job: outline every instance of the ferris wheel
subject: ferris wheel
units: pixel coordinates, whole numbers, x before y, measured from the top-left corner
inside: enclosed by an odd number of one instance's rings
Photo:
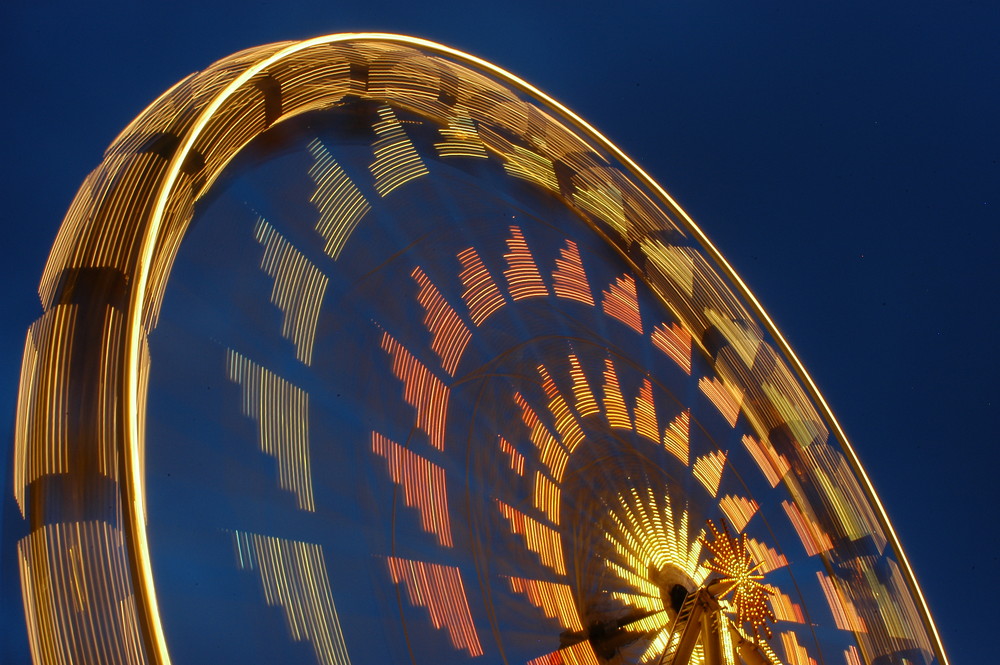
[[[927,607],[874,490],[821,395],[754,297],[696,225],[647,174],[586,122],[524,81],[482,60],[425,40],[385,34],[351,34],[264,46],[233,55],[173,86],[124,130],[80,189],[56,240],[39,289],[45,313],[27,332],[15,435],[14,492],[24,525],[16,546],[30,651],[36,663],[274,662],[334,665],[415,662],[596,665],[948,663]]]

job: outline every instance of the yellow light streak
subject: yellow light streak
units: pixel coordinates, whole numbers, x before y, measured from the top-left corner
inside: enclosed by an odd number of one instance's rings
[[[692,468],[692,474],[713,497],[717,496],[727,457],[727,452],[721,451],[714,451],[696,459]]]
[[[477,133],[474,121],[460,109],[456,109],[457,113],[448,119],[447,126],[439,129],[440,134],[445,137],[445,141],[433,144],[441,157],[464,157],[485,159],[488,157],[485,147]]]
[[[668,427],[664,429],[662,440],[663,447],[672,454],[685,465],[689,465],[690,454],[689,449],[690,415],[690,409],[687,409],[673,419]]]
[[[625,404],[619,383],[617,373],[613,362],[609,359],[605,359],[604,384],[604,402],[605,416],[611,428],[632,430],[632,422]]]
[[[258,422],[258,443],[261,450],[276,460],[279,474],[279,486],[295,494],[300,510],[315,511],[312,479],[309,434],[309,400],[306,392],[234,351],[230,350],[227,355],[227,368],[229,379],[242,386],[242,413]]]
[[[324,295],[329,279],[289,242],[264,220],[260,218],[255,229],[255,236],[264,249],[260,266],[274,281],[271,300],[283,313],[282,336],[294,344],[297,358],[306,365],[311,365],[317,324]]]
[[[243,569],[256,569],[267,604],[282,608],[287,630],[295,642],[308,641],[320,665],[351,665],[332,593],[324,556],[320,545],[248,533],[233,532],[238,549],[248,552]]]
[[[383,198],[395,189],[417,178],[427,174],[427,170],[399,121],[394,111],[389,106],[382,106],[376,111],[381,119],[372,126],[379,138],[373,144],[375,159],[371,166],[371,171],[375,179],[375,189]]]
[[[321,214],[315,228],[325,241],[324,252],[337,261],[352,233],[370,210],[371,206],[319,139],[314,139],[307,146],[315,162],[309,170],[309,175],[316,185],[316,189],[309,200]]]

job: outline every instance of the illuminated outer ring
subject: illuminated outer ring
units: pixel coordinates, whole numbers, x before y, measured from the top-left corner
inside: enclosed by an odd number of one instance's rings
[[[47,314],[73,296],[74,284],[66,275],[92,270],[108,270],[124,279],[118,304],[127,314],[122,326],[105,335],[108,366],[100,398],[113,402],[118,426],[104,445],[114,459],[103,475],[117,478],[123,537],[122,551],[136,605],[135,630],[120,629],[140,661],[170,663],[159,615],[145,532],[143,423],[148,372],[146,338],[154,326],[172,263],[196,203],[232,159],[249,141],[272,125],[308,111],[325,108],[350,94],[378,98],[443,122],[447,106],[499,81],[537,101],[543,110],[512,97],[490,121],[532,141],[532,150],[571,160],[575,150],[606,155],[624,165],[641,185],[659,199],[661,223],[672,221],[681,234],[691,236],[720,269],[801,380],[826,427],[836,435],[898,560],[940,664],[949,663],[929,610],[880,500],[836,419],[811,378],[759,302],[698,226],[656,182],[611,142],[574,113],[521,79],[481,59],[420,38],[361,32],[267,45],[238,53],[184,79],[151,104],[111,145],[102,164],[85,182],[69,210],[47,264],[39,292]],[[15,439],[15,492],[23,514],[33,526],[56,522],[68,504],[24,495],[27,484],[42,475],[58,473],[39,461],[48,431],[38,417],[59,412],[59,378],[43,375],[27,352],[33,338],[30,331],[21,383]],[[49,333],[35,332],[36,346],[54,348],[92,339],[71,327]],[[401,67],[401,77],[382,89],[368,90],[366,57],[384,67]],[[605,238],[629,260],[628,245],[656,228],[628,225],[617,235],[602,227]],[[656,282],[649,285],[673,309]],[[50,414],[38,404],[48,395]],[[114,288],[101,281],[107,298]],[[85,492],[93,491],[81,475]],[[355,69],[366,73],[355,79]]]

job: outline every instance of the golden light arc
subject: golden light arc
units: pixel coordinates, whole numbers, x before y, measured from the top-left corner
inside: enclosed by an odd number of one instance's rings
[[[931,614],[896,534],[868,476],[833,413],[794,352],[753,294],[701,229],[652,178],[602,134],[563,105],[516,76],[475,56],[423,39],[383,33],[348,33],[315,38],[295,43],[262,47],[253,53],[253,59],[260,56],[211,98],[186,129],[161,178],[149,217],[134,223],[140,226],[139,252],[130,289],[123,382],[125,387],[124,482],[122,489],[122,502],[132,546],[133,575],[143,628],[138,631],[147,642],[147,651],[162,665],[168,665],[170,657],[161,623],[151,565],[145,523],[145,491],[143,473],[141,419],[142,354],[149,304],[151,275],[166,224],[189,210],[177,188],[185,165],[194,152],[199,139],[226,104],[261,73],[303,51],[341,43],[379,42],[417,49],[468,65],[530,96],[582,134],[587,140],[619,161],[679,219],[761,321],[818,406],[822,418],[836,436],[856,476],[861,479],[864,492],[892,546],[912,595],[918,600],[921,619],[930,634],[937,658],[945,665],[949,664]],[[243,142],[222,155],[210,177],[217,173],[243,148]],[[281,122],[312,107],[305,105],[275,120]],[[172,89],[159,98],[170,96]]]

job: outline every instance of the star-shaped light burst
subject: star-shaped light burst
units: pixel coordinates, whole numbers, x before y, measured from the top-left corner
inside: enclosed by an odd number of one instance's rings
[[[703,544],[714,556],[701,565],[723,576],[720,581],[725,591],[718,597],[725,598],[732,595],[731,602],[736,614],[737,621],[740,625],[749,624],[755,635],[771,638],[772,633],[767,621],[775,622],[776,618],[766,598],[772,590],[761,582],[764,575],[757,572],[763,564],[755,564],[747,545],[747,538],[745,534],[738,536],[731,535],[725,520],[720,520],[721,529],[710,520],[708,526],[713,537],[712,541],[702,540]]]

